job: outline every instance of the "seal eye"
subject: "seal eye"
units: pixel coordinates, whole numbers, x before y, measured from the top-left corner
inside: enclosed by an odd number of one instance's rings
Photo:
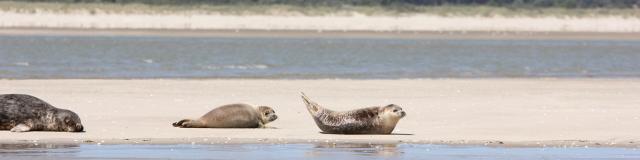
[[[398,112],[398,109],[394,109],[393,112]]]

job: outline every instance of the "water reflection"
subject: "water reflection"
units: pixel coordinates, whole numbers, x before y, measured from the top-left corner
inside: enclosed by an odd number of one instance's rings
[[[400,155],[403,153],[398,149],[397,144],[372,144],[350,143],[318,143],[320,144],[315,144],[314,148],[309,152],[307,154],[308,156],[313,157],[320,157],[325,156],[334,155],[339,152],[350,154],[358,156],[387,157],[395,157]]]
[[[46,153],[52,151],[59,151],[59,149],[64,149],[70,151],[68,152],[72,152],[73,151],[68,149],[77,148],[80,146],[77,144],[50,144],[28,143],[18,143],[16,144],[0,144],[0,154],[12,154],[10,153],[19,154],[39,154]]]
[[[500,148],[477,146],[454,146],[419,144],[364,144],[342,143],[294,144],[239,144],[217,145],[194,145],[184,144],[162,145],[138,145],[126,144],[118,145],[72,144],[42,144],[26,143],[24,144],[0,144],[0,159],[22,160],[45,159],[76,159],[81,160],[104,159],[239,159],[310,159],[333,160],[340,159],[361,160],[384,159],[427,159],[450,160],[485,159],[511,159],[528,160],[551,159],[588,159],[609,160],[613,159],[622,160],[640,160],[640,152],[635,148],[586,148],[582,147],[572,148]]]

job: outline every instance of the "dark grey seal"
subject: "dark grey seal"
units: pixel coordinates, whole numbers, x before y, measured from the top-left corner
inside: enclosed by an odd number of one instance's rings
[[[356,110],[342,112],[338,112],[327,109],[310,100],[304,93],[301,93],[303,101],[306,105],[309,112],[312,116],[317,125],[324,133],[333,134],[391,134],[399,120],[405,116],[406,114],[401,107],[394,104],[392,104],[382,107],[377,106],[358,109]]]
[[[77,132],[83,131],[83,126],[78,115],[70,110],[62,109],[57,108],[40,99],[33,96],[21,94],[5,94],[0,96],[0,130],[9,130],[13,132],[42,131],[54,131]]]

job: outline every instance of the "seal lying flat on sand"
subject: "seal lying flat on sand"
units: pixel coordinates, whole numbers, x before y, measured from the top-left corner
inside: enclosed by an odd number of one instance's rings
[[[265,106],[254,107],[250,105],[246,104],[230,104],[228,105],[224,105],[216,108],[201,117],[197,120],[184,119],[180,121],[171,124],[175,127],[186,128],[264,128],[266,124],[273,121],[277,119],[277,116],[272,108]]]
[[[400,106],[392,104],[382,107],[371,107],[343,112],[338,112],[327,109],[310,100],[304,93],[301,93],[303,101],[306,105],[309,112],[311,114],[317,125],[324,133],[335,134],[390,134],[394,129],[398,121],[406,115]]]
[[[6,94],[4,95],[0,95],[0,130],[9,130],[13,132],[42,131],[55,131],[78,132],[84,131],[80,120],[79,116],[75,113],[69,110],[61,109],[55,107],[40,99],[29,95],[19,94]]]

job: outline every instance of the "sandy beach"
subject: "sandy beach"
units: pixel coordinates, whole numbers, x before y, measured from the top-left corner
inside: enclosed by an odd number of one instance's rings
[[[401,80],[281,80],[239,79],[217,80],[213,79],[171,80],[88,80],[0,80],[0,93],[24,93],[36,96],[57,107],[71,109],[79,114],[87,131],[83,133],[63,133],[43,132],[13,133],[6,131],[0,132],[0,143],[42,143],[159,144],[163,143],[176,144],[265,143],[299,143],[316,142],[339,143],[350,142],[401,143],[468,144],[507,146],[586,146],[593,147],[606,146],[639,147],[640,114],[640,80],[636,79],[423,79]],[[301,90],[317,102],[334,110],[347,110],[374,105],[399,104],[408,113],[407,117],[401,120],[392,135],[337,135],[321,134],[304,107],[299,95]],[[280,118],[269,125],[278,129],[185,129],[172,127],[171,123],[183,118],[197,118],[216,106],[236,102],[273,106]]]
[[[561,40],[640,40],[640,32],[529,32],[509,31],[501,32],[479,31],[404,31],[388,32],[366,31],[329,31],[319,32],[312,30],[229,30],[204,29],[200,30],[170,29],[89,29],[67,28],[45,28],[23,27],[9,27],[0,29],[0,35],[13,36],[87,36],[91,37],[100,36],[139,36],[162,37],[202,37],[209,38],[213,37],[228,38],[271,38],[275,37],[286,38],[363,38],[386,39],[462,39],[485,40],[503,40],[507,39],[516,40],[546,40],[550,39]]]
[[[338,31],[375,31],[379,32],[408,31],[432,31],[441,32],[454,31],[471,32],[475,31],[496,32],[606,32],[625,33],[640,32],[640,19],[634,17],[612,16],[588,17],[507,17],[495,16],[491,17],[477,16],[444,16],[424,14],[416,14],[399,16],[365,15],[355,13],[351,15],[332,15],[312,16],[290,15],[241,15],[191,14],[138,14],[96,13],[92,14],[86,13],[62,13],[50,12],[25,13],[6,11],[0,11],[0,27],[5,28],[27,27],[36,28],[65,28],[88,29],[176,29],[199,30],[230,30],[239,32],[245,30],[308,30],[317,32]]]

